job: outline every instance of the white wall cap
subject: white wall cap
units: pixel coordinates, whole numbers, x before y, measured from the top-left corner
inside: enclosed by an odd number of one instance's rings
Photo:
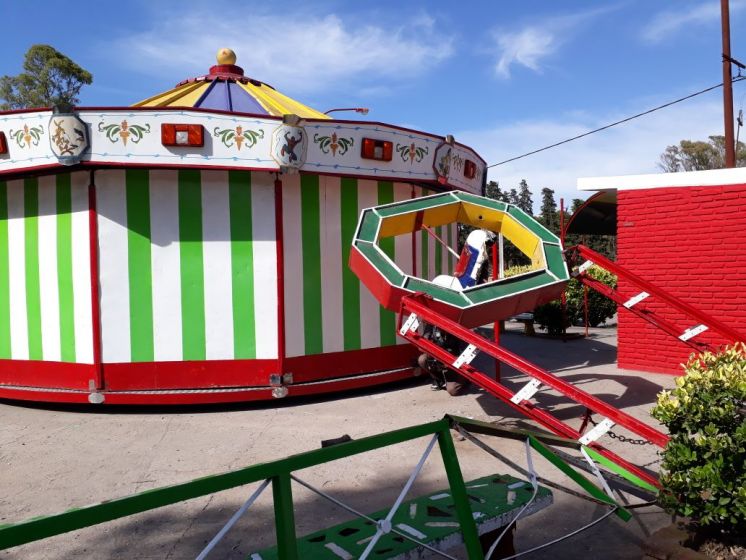
[[[578,178],[577,183],[578,190],[631,190],[674,187],[693,187],[724,186],[742,184],[746,184],[746,167],[735,168],[684,172],[615,176]]]

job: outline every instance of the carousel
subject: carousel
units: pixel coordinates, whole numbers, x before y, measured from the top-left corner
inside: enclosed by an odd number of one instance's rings
[[[470,148],[445,137],[371,121],[336,120],[278,92],[272,86],[246,75],[231,50],[222,49],[208,75],[184,80],[173,89],[127,107],[20,110],[0,113],[0,398],[43,401],[136,404],[206,403],[256,400],[339,391],[411,377],[417,351],[397,335],[396,315],[377,300],[348,266],[362,246],[356,240],[358,220],[365,210],[451,191],[481,194],[486,163]],[[423,228],[375,240],[376,252],[405,277],[434,278],[454,272],[457,224],[443,219]]]

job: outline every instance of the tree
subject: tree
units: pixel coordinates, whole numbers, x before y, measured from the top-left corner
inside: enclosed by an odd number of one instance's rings
[[[532,194],[529,188],[527,181],[524,179],[522,179],[519,185],[519,190],[517,200],[517,206],[529,215],[533,215],[533,205]]]
[[[559,233],[558,215],[557,206],[554,196],[554,190],[546,187],[542,189],[542,202],[540,212],[540,221],[546,228],[555,233]]]
[[[530,264],[530,259],[525,255],[508,239],[504,239],[503,244],[503,252],[506,268],[516,266]],[[522,196],[526,196],[524,190],[528,192],[527,196],[530,202],[531,194],[528,189],[528,185],[524,179],[519,185],[519,189],[514,188],[510,189],[507,198],[507,202],[525,210],[522,205]],[[531,216],[532,209],[526,210]]]
[[[683,140],[677,145],[669,145],[660,156],[659,167],[666,172],[690,171],[716,169],[724,168],[725,156],[725,143],[724,136],[718,135],[708,136],[708,141],[699,141]],[[736,166],[741,167],[746,166],[746,144],[738,142],[736,157]]]
[[[517,189],[513,188],[509,192],[501,189],[498,182],[490,181],[485,185],[485,196],[492,199],[512,204],[520,207],[521,193]],[[522,265],[530,264],[530,259],[521,253],[508,239],[504,239],[503,252],[503,256],[505,260],[505,268]],[[520,186],[521,190],[526,189],[528,200],[531,201],[531,193],[525,180],[522,180]],[[461,226],[460,232],[464,239],[472,229]],[[491,278],[492,273],[490,260],[490,269],[489,273]],[[527,213],[531,214],[530,209]]]
[[[23,65],[24,71],[17,76],[0,76],[0,99],[5,101],[0,104],[0,110],[7,110],[34,107],[53,107],[68,108],[76,104],[81,87],[92,83],[92,75],[63,54],[48,45],[34,45],[26,52]]]
[[[503,202],[508,202],[508,197],[506,193],[500,189],[499,183],[491,180],[486,184],[485,191],[485,196],[492,199]]]

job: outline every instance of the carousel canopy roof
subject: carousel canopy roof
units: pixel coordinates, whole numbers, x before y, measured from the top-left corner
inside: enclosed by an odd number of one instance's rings
[[[566,228],[566,233],[571,234],[617,235],[617,190],[611,190],[598,192],[591,197],[571,216]]]
[[[236,55],[232,50],[224,48],[217,52],[217,65],[211,67],[207,75],[182,81],[173,89],[136,103],[134,107],[180,107],[199,108],[265,115],[281,116],[285,114],[295,114],[303,118],[329,118],[328,116],[282,94],[269,85],[244,75],[244,69],[235,65]]]

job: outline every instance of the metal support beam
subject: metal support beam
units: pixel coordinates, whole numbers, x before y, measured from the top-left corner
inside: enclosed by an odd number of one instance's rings
[[[272,485],[274,504],[278,556],[280,560],[298,560],[298,555],[295,530],[294,513],[290,473],[282,473],[277,476],[272,478]]]
[[[438,435],[439,445],[443,462],[456,508],[456,514],[460,524],[463,538],[468,555],[469,560],[483,560],[484,557],[472,511],[470,507],[467,492],[451,435],[449,431],[441,431]]]

